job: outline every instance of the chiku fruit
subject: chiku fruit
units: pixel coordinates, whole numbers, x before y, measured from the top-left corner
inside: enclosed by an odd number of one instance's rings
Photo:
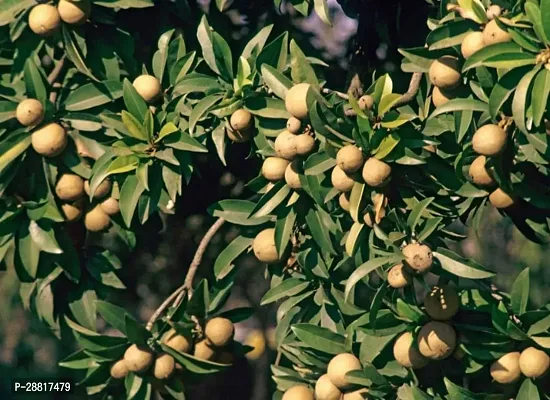
[[[207,343],[206,340],[202,340],[195,345],[195,347],[193,355],[197,358],[204,360],[212,360],[216,355],[216,354],[215,350],[210,347]]]
[[[109,215],[105,213],[99,205],[97,205],[91,210],[86,213],[84,219],[85,226],[88,231],[95,232],[100,232],[104,230],[109,227],[111,221]]]
[[[282,400],[314,400],[313,390],[312,392],[308,387],[301,385],[297,385],[288,389],[283,395]]]
[[[143,372],[149,368],[153,362],[154,357],[154,353],[148,348],[144,346],[139,346],[133,343],[126,351],[124,355],[124,362],[129,371],[134,372]]]
[[[389,270],[387,279],[390,286],[394,288],[403,288],[410,285],[412,283],[413,279],[412,275],[404,264],[401,263],[394,266]]]
[[[100,204],[102,210],[108,215],[114,215],[120,212],[120,208],[118,200],[112,197],[109,197]]]
[[[496,184],[495,180],[492,177],[489,173],[486,168],[486,156],[480,155],[473,161],[469,168],[469,175],[473,183],[480,186],[492,186]]]
[[[486,12],[488,19],[492,20],[497,17],[499,17],[502,13],[502,9],[500,6],[496,5],[492,5],[490,6],[489,6]]]
[[[69,203],[65,203],[61,205],[62,211],[65,217],[66,221],[70,222],[74,222],[80,219],[83,213],[83,206],[82,202],[76,202],[73,204]]]
[[[228,137],[234,142],[238,143],[242,143],[250,140],[253,126],[254,126],[254,119],[252,115],[249,111],[243,109],[239,109],[232,114],[230,120],[230,125],[232,129],[227,131]]]
[[[485,47],[484,35],[483,32],[470,32],[464,39],[461,45],[461,52],[464,58],[468,58],[475,53]]]
[[[285,106],[287,111],[294,117],[298,119],[303,120],[308,117],[308,108],[307,99],[310,85],[306,83],[301,83],[292,87],[287,93],[285,99]]]
[[[537,349],[533,347],[529,347],[521,352],[521,355],[519,359],[519,366],[521,371],[526,377],[531,378],[537,378],[541,377],[546,374],[550,366],[550,357],[543,351]]]
[[[38,129],[32,133],[31,140],[32,147],[37,153],[46,157],[53,157],[62,153],[68,142],[68,137],[63,127],[56,123],[50,123]]]
[[[138,93],[147,103],[152,103],[161,96],[162,90],[161,84],[157,78],[153,76],[144,74],[137,77],[133,82],[134,87]]]
[[[252,136],[252,130],[248,130],[238,131],[231,129],[227,129],[226,132],[228,137],[232,142],[239,143],[244,143],[250,140]]]
[[[296,154],[300,156],[306,156],[310,154],[314,150],[315,146],[315,139],[308,134],[300,134],[296,135],[295,140]]]
[[[161,353],[161,354],[157,356],[154,362],[153,369],[153,374],[155,378],[160,379],[167,379],[171,376],[175,369],[175,362],[174,358],[170,355],[165,353]]]
[[[432,101],[435,107],[439,107],[445,104],[450,100],[455,98],[453,91],[449,90],[445,90],[441,89],[436,86],[435,86],[432,93]]]
[[[58,4],[58,10],[61,20],[68,24],[75,25],[79,25],[85,23],[90,15],[91,11],[91,5],[90,0],[61,0]]]
[[[28,20],[30,29],[36,34],[43,37],[53,36],[58,30],[61,23],[61,19],[58,10],[53,6],[49,4],[41,4],[32,8]]]
[[[356,181],[353,177],[348,176],[339,166],[335,166],[332,171],[331,176],[331,180],[332,186],[338,190],[343,192],[347,192],[351,191]]]
[[[374,99],[372,96],[368,95],[364,95],[359,98],[358,103],[360,109],[363,110],[372,110],[372,109],[374,105]]]
[[[423,356],[415,345],[413,336],[411,332],[404,332],[395,342],[393,348],[393,355],[398,364],[404,367],[416,369],[422,368],[428,364],[429,360]]]
[[[84,196],[85,193],[84,188],[84,181],[79,175],[68,173],[64,173],[58,180],[55,187],[55,192],[58,197],[64,201],[74,201]]]
[[[316,400],[340,400],[342,395],[340,391],[331,381],[328,375],[324,373],[317,381],[315,387],[315,396]]]
[[[259,261],[267,263],[274,263],[280,260],[276,247],[275,242],[275,229],[269,228],[258,233],[254,240],[252,245],[254,254]]]
[[[297,150],[296,139],[297,135],[292,134],[286,130],[283,130],[276,138],[274,144],[274,148],[276,153],[278,157],[291,161],[295,158],[297,154]]]
[[[35,99],[25,99],[19,103],[16,109],[16,118],[18,122],[25,126],[34,126],[38,124],[43,121],[44,115],[44,109],[41,102]]]
[[[301,132],[302,128],[302,124],[301,120],[295,117],[290,117],[287,121],[287,122],[286,126],[288,131],[293,134],[298,134]]]
[[[416,243],[412,243],[405,246],[402,251],[405,258],[405,264],[411,268],[418,273],[424,273],[430,270],[432,266],[433,262],[433,254],[431,250],[427,245]]]
[[[125,378],[129,371],[124,359],[122,359],[117,361],[111,366],[110,371],[110,375],[115,379],[120,379]]]
[[[285,180],[288,186],[295,190],[300,190],[302,187],[300,180],[301,163],[299,160],[295,160],[286,167],[285,174]]]
[[[217,317],[210,320],[206,325],[205,329],[205,333],[206,339],[209,345],[216,347],[224,347],[233,340],[234,332],[234,325],[230,320],[226,318]]]
[[[474,151],[479,154],[487,156],[495,156],[501,153],[505,148],[507,140],[507,135],[506,131],[497,125],[489,124],[481,127],[475,132],[472,138],[472,146]]]
[[[487,46],[499,43],[510,42],[512,39],[511,35],[506,31],[502,29],[497,25],[496,20],[491,20],[486,26],[483,32],[483,36],[484,42]],[[509,19],[505,18],[500,18],[500,21],[508,23],[512,23]]]
[[[364,180],[369,186],[374,187],[381,187],[387,184],[391,178],[391,166],[383,161],[377,159],[371,156],[365,163],[362,172],[362,176]]]
[[[362,152],[359,148],[354,145],[346,145],[337,152],[336,159],[336,163],[345,173],[350,174],[355,172],[359,170],[363,165],[364,161],[364,157]]]
[[[501,209],[505,209],[510,207],[515,204],[515,198],[511,195],[507,193],[500,188],[495,189],[489,196],[489,200],[492,205],[496,208]]]
[[[107,178],[108,179],[105,179],[98,185],[93,194],[93,198],[103,198],[108,195],[111,191],[112,185],[111,181]],[[84,189],[85,193],[89,196],[91,195],[90,184],[90,183],[87,179],[84,183]]]
[[[490,373],[493,379],[497,382],[503,384],[507,384],[512,383],[516,381],[520,378],[521,374],[520,366],[519,362],[520,358],[520,352],[511,352],[504,355],[490,365]]]
[[[343,390],[347,389],[350,385],[350,383],[346,377],[347,373],[354,370],[358,370],[362,368],[359,359],[350,353],[341,353],[332,358],[328,365],[327,374],[330,380],[338,389]]]
[[[447,358],[453,353],[457,343],[456,333],[452,326],[444,322],[432,321],[422,327],[418,335],[418,347],[421,354],[429,359],[440,360]]]
[[[169,347],[173,349],[182,353],[187,353],[191,350],[192,346],[192,339],[179,334],[173,329],[170,329],[165,335],[164,339],[164,343]]]
[[[452,286],[446,285],[436,286],[428,293],[426,295],[424,299],[424,304],[426,312],[432,319],[443,321],[451,319],[458,311],[460,300],[456,290]]]
[[[459,85],[461,80],[460,63],[457,57],[450,56],[442,56],[431,64],[429,71],[429,79],[432,84],[440,88],[449,90],[455,88]]]
[[[349,193],[341,193],[339,197],[339,204],[342,209],[346,211],[349,211],[350,204],[349,201]]]
[[[270,181],[279,181],[284,179],[286,169],[289,164],[288,160],[277,157],[269,157],[264,160],[261,171],[263,177]]]

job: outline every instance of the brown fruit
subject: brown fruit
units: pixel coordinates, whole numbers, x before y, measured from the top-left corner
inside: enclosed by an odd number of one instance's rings
[[[126,377],[129,371],[124,359],[120,359],[113,364],[110,369],[110,374],[112,378],[117,379],[121,379]]]
[[[346,145],[337,152],[336,159],[336,163],[345,173],[350,174],[355,172],[359,170],[363,165],[364,161],[364,157],[362,152],[359,148],[354,145]]]
[[[266,347],[266,336],[262,330],[258,329],[253,329],[248,335],[246,339],[244,344],[253,348],[252,350],[245,355],[248,360],[257,360],[264,354]]]
[[[171,376],[175,369],[175,362],[174,358],[170,355],[165,353],[160,353],[156,358],[153,367],[153,374],[155,378],[160,379],[167,379]]]
[[[296,136],[285,130],[279,134],[275,140],[274,145],[275,151],[278,157],[291,161],[296,157],[297,153]]]
[[[310,88],[310,84],[305,83],[301,83],[294,86],[288,91],[286,95],[285,102],[286,110],[294,117],[301,120],[307,119],[308,115],[308,107],[307,100],[308,92]]]
[[[25,126],[34,126],[38,124],[43,121],[44,115],[44,109],[42,105],[39,100],[33,99],[25,99],[19,103],[16,109],[16,117],[19,123]]]
[[[432,266],[433,262],[433,255],[431,249],[427,245],[416,243],[412,243],[405,246],[402,251],[405,258],[405,264],[411,268],[418,273],[424,273],[430,270]]]
[[[496,208],[501,209],[505,209],[515,204],[515,198],[502,190],[501,188],[498,188],[492,192],[489,196],[489,200],[492,205]]]
[[[154,358],[154,354],[149,348],[144,346],[139,346],[133,343],[126,351],[124,355],[124,362],[129,371],[134,372],[143,372],[149,368],[153,362]]]
[[[372,96],[368,95],[364,95],[359,98],[358,103],[360,109],[363,110],[372,110],[372,109],[374,105],[374,99]]]
[[[295,385],[288,389],[283,395],[281,400],[314,400],[314,396],[312,391],[308,387],[301,385]]]
[[[367,397],[369,392],[369,391],[366,387],[361,389],[355,390],[355,391],[344,394],[342,400],[363,400],[369,398]]]
[[[486,26],[483,32],[483,36],[486,47],[487,46],[499,43],[509,42],[513,40],[511,36],[507,31],[501,29],[497,24],[495,20],[491,20]],[[511,23],[510,19],[503,18],[499,19],[504,22]]]
[[[61,200],[66,201],[74,201],[84,196],[84,180],[79,176],[75,174],[69,173],[64,173],[58,180],[56,184],[55,189],[56,194]]]
[[[254,125],[254,119],[252,114],[248,111],[244,109],[239,109],[232,114],[230,120],[230,124],[233,130],[238,131],[249,131]]]
[[[275,228],[268,228],[258,233],[253,242],[253,251],[257,259],[262,262],[269,263],[274,263],[280,260],[276,247],[275,242]]]
[[[109,227],[111,221],[109,216],[101,209],[100,205],[98,205],[86,213],[84,219],[85,226],[88,231],[95,232],[99,232],[104,230]]]
[[[192,347],[193,342],[192,338],[188,338],[182,335],[177,334],[177,333],[173,328],[165,334],[164,341],[165,344],[173,349],[182,353],[189,353]]]
[[[483,32],[479,32],[475,31],[477,32],[472,32],[466,35],[461,45],[461,52],[464,58],[468,58],[472,55],[486,46],[484,40],[484,36]]]
[[[62,153],[68,142],[68,137],[63,127],[56,123],[50,123],[38,129],[32,133],[31,142],[33,148],[37,153],[47,157],[53,157]]]
[[[445,321],[451,319],[459,310],[460,299],[454,287],[447,285],[443,285],[439,287],[435,286],[431,292],[427,293],[424,299],[424,304],[426,312],[433,320]]]
[[[333,384],[327,374],[323,374],[325,375],[320,376],[317,381],[315,387],[315,400],[340,400],[342,394],[338,388]]]
[[[58,30],[61,23],[61,19],[57,8],[49,4],[41,4],[33,7],[29,15],[29,19],[28,20],[30,29],[36,34],[43,37],[53,36]]]
[[[502,9],[500,6],[496,5],[493,5],[489,6],[486,12],[487,18],[491,20],[492,20],[497,17],[499,17],[502,13]]]
[[[152,103],[160,97],[162,93],[162,88],[159,80],[155,76],[144,74],[139,76],[134,80],[133,85],[136,90],[141,97],[148,103]]]
[[[262,175],[267,179],[271,181],[279,181],[283,179],[285,175],[285,171],[288,165],[289,165],[289,161],[282,158],[276,157],[269,157],[264,160],[261,171]]]
[[[330,380],[338,389],[343,390],[347,389],[350,385],[350,383],[345,375],[350,371],[357,370],[362,368],[359,359],[350,353],[341,353],[332,358],[328,365],[327,374]]]
[[[314,150],[315,146],[315,139],[311,136],[307,134],[298,134],[295,138],[296,153],[300,156],[306,156],[310,154]]]
[[[497,382],[503,384],[507,384],[512,383],[518,380],[521,376],[520,363],[519,365],[520,357],[520,352],[511,352],[504,355],[490,365],[490,373],[493,379]]]
[[[300,190],[302,187],[300,180],[300,172],[302,168],[301,163],[297,159],[287,166],[285,173],[285,180],[288,186],[295,190]]]
[[[113,197],[109,197],[101,203],[101,207],[104,212],[108,215],[113,215],[119,213],[120,211],[119,201]]]
[[[364,180],[369,186],[374,187],[381,187],[387,184],[391,178],[391,166],[383,161],[377,159],[371,156],[365,163],[362,172],[362,176]]]
[[[239,143],[244,143],[250,140],[252,137],[253,130],[249,129],[249,130],[238,131],[231,129],[226,129],[226,132],[228,137],[232,142]]]
[[[403,288],[412,284],[413,280],[412,274],[409,271],[407,267],[401,263],[394,266],[389,270],[387,280],[389,285],[394,288]]]
[[[333,187],[342,192],[347,192],[351,191],[356,181],[353,177],[348,176],[339,166],[335,166],[332,171],[331,176],[331,180]]]
[[[73,204],[69,203],[65,203],[61,205],[62,210],[65,217],[66,221],[70,222],[74,222],[80,219],[83,213],[83,206],[81,202],[76,202]]]
[[[298,134],[301,132],[302,128],[302,123],[300,119],[294,117],[290,117],[287,121],[287,122],[286,126],[288,131],[293,134]]]
[[[397,363],[406,368],[420,369],[428,364],[429,360],[423,356],[415,345],[413,336],[411,332],[404,332],[395,342],[393,348],[393,354]]]
[[[456,333],[452,326],[444,322],[432,321],[422,327],[418,335],[418,347],[421,354],[429,359],[440,360],[447,358],[453,353],[457,343]]]
[[[90,15],[91,11],[91,4],[89,0],[61,0],[58,4],[58,10],[61,20],[68,24],[75,25],[79,25],[85,23],[88,19]]]
[[[474,133],[472,140],[472,146],[474,151],[479,154],[487,156],[495,156],[501,153],[505,148],[507,140],[507,135],[506,131],[497,125],[489,124],[481,127]]]
[[[216,354],[215,350],[208,346],[206,340],[202,340],[195,345],[194,353],[193,355],[197,358],[204,360],[211,360],[215,358]]]
[[[229,319],[220,317],[216,317],[208,321],[205,328],[205,335],[209,345],[219,348],[225,346],[233,340],[234,334],[234,325]]]
[[[342,209],[349,212],[349,205],[350,207],[349,198],[349,193],[341,193],[339,197],[339,204]]]
[[[550,366],[550,358],[546,352],[537,349],[533,347],[529,347],[522,351],[519,360],[519,366],[521,371],[526,377],[531,378],[537,378],[541,377],[546,374]]]
[[[461,80],[461,70],[458,58],[451,56],[442,56],[431,64],[429,71],[429,78],[432,84],[443,89],[452,89],[458,86]]]
[[[439,88],[435,85],[432,94],[432,101],[435,107],[439,107],[443,105],[449,101],[450,100],[455,98],[454,93],[450,90],[443,90]]]
[[[481,186],[492,186],[496,183],[485,167],[486,161],[486,156],[480,155],[473,161],[469,168],[469,174],[471,179],[474,184]]]
[[[93,195],[93,198],[103,198],[108,195],[111,191],[112,185],[111,181],[107,178],[102,181],[97,187]],[[89,197],[91,193],[90,188],[90,183],[87,179],[84,183],[84,191]]]

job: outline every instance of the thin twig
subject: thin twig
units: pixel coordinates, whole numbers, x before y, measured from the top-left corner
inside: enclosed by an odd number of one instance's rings
[[[418,92],[423,75],[423,72],[416,72],[412,75],[407,92],[401,96],[397,102],[392,107],[398,107],[406,104],[413,100]]]
[[[63,57],[59,60],[57,64],[50,73],[47,78],[49,84],[51,85],[57,80],[60,73],[64,66],[66,57],[64,54]]]
[[[323,94],[334,94],[342,99],[347,100],[349,100],[349,96],[347,94],[333,90],[327,88],[323,88],[322,91]]]
[[[162,313],[169,305],[174,299],[182,290],[183,292],[185,288],[184,284],[177,289],[167,298],[165,300],[157,309],[151,317],[147,323],[146,328],[149,332],[151,330],[153,326],[155,321],[159,318]]]
[[[280,349],[277,353],[276,359],[274,363],[274,366],[278,366],[280,363],[282,357],[282,353]]]

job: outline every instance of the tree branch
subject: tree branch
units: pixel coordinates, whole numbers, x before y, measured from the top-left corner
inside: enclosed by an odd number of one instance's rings
[[[61,85],[57,83],[57,79],[58,80],[65,64],[66,56],[67,55],[63,55],[50,73],[47,78],[48,83],[52,86],[52,88],[60,89]],[[55,103],[57,98],[58,90],[52,90],[49,97],[50,102]]]
[[[392,107],[398,107],[406,104],[413,100],[418,92],[423,75],[423,72],[416,72],[412,75],[407,92],[401,96],[399,100]]]
[[[349,96],[347,94],[333,90],[327,88],[323,88],[322,91],[323,94],[334,94],[340,98],[344,100],[349,100]]]

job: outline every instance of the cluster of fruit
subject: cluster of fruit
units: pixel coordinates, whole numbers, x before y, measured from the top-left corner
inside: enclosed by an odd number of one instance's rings
[[[49,4],[39,4],[32,8],[28,20],[30,29],[36,34],[43,37],[48,37],[53,35],[58,32],[62,21],[70,25],[81,25],[87,21],[91,12],[91,0],[60,0],[57,7]]]

